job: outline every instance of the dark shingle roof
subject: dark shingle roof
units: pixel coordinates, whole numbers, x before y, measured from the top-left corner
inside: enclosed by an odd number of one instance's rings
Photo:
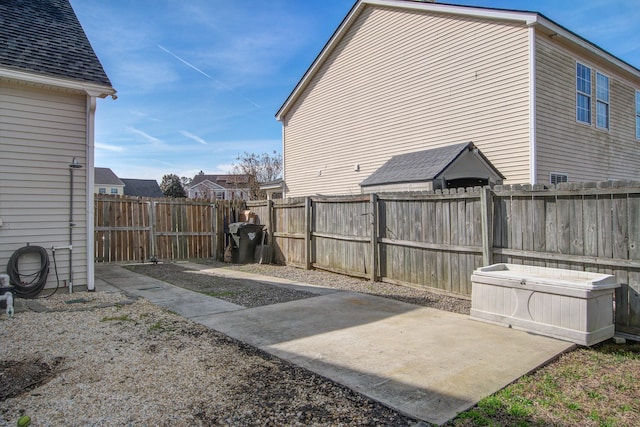
[[[394,156],[368,177],[360,183],[360,186],[367,186],[397,183],[422,182],[435,179],[462,153],[466,150],[474,147],[473,142],[467,142],[423,151],[404,154]]]
[[[110,168],[94,167],[94,185],[125,185]]]
[[[130,179],[121,178],[121,181],[125,183],[124,191],[124,195],[156,198],[163,198],[165,197],[156,180]]]
[[[68,0],[0,0],[0,67],[97,84],[112,87],[111,83],[84,32]]]

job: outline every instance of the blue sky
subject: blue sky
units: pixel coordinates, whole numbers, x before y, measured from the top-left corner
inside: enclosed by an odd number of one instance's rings
[[[353,5],[355,0],[71,0],[72,5],[118,94],[118,100],[99,100],[96,118],[96,166],[111,168],[120,178],[157,179],[168,173],[192,177],[201,170],[211,174],[229,172],[238,155],[247,152],[259,153],[281,151],[281,124],[274,119],[276,112]],[[582,36],[635,67],[640,69],[640,0],[583,0],[579,2],[561,0],[462,0],[446,2],[456,4],[536,11]]]

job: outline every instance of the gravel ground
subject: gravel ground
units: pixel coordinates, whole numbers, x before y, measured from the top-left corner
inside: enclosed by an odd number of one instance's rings
[[[470,312],[471,300],[439,294],[420,289],[380,282],[372,282],[367,280],[316,270],[306,270],[286,266],[259,264],[231,264],[208,260],[197,260],[198,263],[212,267],[232,269],[268,276],[284,278],[301,283],[375,295],[414,304],[468,315]],[[253,307],[289,301],[316,296],[314,294],[261,283],[247,282],[217,276],[185,274],[193,270],[189,264],[169,263],[161,264],[130,265],[126,267],[133,271],[163,280],[172,284],[208,294],[227,301],[248,307]]]
[[[120,293],[55,294],[51,298],[28,302],[30,310],[18,313],[12,318],[0,315],[0,425],[14,425],[21,415],[30,415],[34,426],[138,425],[177,426],[410,426],[418,423],[331,381],[160,308],[142,299],[133,300]],[[206,274],[194,274],[187,264],[161,264],[129,267],[136,271],[249,307],[276,303],[314,296],[309,293],[266,284],[221,278]],[[286,278],[305,283],[378,295],[427,306],[468,313],[469,301],[383,283],[375,283],[329,273],[266,265],[234,265],[208,262],[212,265]]]
[[[18,418],[23,415],[31,416],[33,426],[112,426],[135,425],[174,426],[292,426],[359,425],[409,426],[416,422],[331,381],[162,309],[144,300],[131,301],[121,294],[94,293],[57,294],[50,299],[38,301],[40,312],[28,311],[17,313],[12,319],[0,314],[0,425],[15,426]]]

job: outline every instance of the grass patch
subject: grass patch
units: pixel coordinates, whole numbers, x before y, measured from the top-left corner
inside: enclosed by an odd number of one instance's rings
[[[500,391],[483,399],[473,408],[449,422],[446,426],[524,426],[579,425],[605,427],[640,426],[640,380],[640,344],[634,343],[619,345],[608,342],[589,348],[580,348],[568,353],[534,373],[526,376]]]

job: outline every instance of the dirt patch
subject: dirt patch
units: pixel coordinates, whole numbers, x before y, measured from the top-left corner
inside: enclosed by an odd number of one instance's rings
[[[0,402],[12,397],[16,397],[45,383],[55,377],[57,368],[61,363],[63,359],[57,359],[49,363],[34,359],[27,359],[23,360],[8,360],[0,361]]]

